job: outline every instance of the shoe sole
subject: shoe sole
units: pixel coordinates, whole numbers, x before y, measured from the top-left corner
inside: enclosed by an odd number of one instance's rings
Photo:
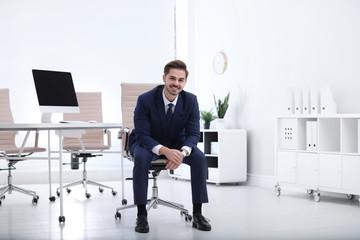
[[[211,231],[211,227],[207,228],[203,228],[199,227],[195,222],[194,224],[193,222],[192,227],[202,231]]]
[[[135,232],[142,233],[148,233],[149,231],[149,229],[143,230],[141,230],[135,229]]]

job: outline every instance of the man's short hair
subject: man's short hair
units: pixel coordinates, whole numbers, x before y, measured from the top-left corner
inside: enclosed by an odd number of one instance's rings
[[[179,60],[175,60],[170,62],[164,67],[164,74],[165,76],[169,73],[170,69],[175,69],[184,70],[186,74],[186,78],[187,78],[189,73],[188,72],[186,64],[183,61]]]

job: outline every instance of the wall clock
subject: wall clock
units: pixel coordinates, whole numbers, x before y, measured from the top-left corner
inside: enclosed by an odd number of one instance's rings
[[[223,74],[225,72],[227,65],[227,58],[224,52],[218,52],[214,57],[213,61],[213,65],[215,73],[219,74]]]

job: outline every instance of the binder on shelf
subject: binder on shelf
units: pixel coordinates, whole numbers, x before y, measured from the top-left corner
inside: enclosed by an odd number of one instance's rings
[[[326,87],[322,87],[320,91],[320,101],[321,105],[320,112],[322,114],[332,114],[336,113],[336,104],[333,97],[332,93],[329,86],[324,86]]]
[[[317,141],[317,121],[306,121],[306,150],[309,151],[316,151],[318,150]]]
[[[312,136],[313,132],[312,131],[312,122],[310,121],[306,121],[306,150],[308,151],[312,151],[313,149],[312,144],[313,146],[313,141]]]
[[[293,90],[292,88],[288,88],[285,93],[286,93],[285,99],[286,109],[286,113],[290,114],[294,114],[294,95]]]
[[[317,121],[312,121],[312,125],[311,123],[312,127],[312,151],[318,151],[318,145],[317,130]]]
[[[313,114],[319,114],[320,112],[320,104],[319,93],[317,88],[311,88],[310,91],[310,113]]]
[[[302,91],[302,110],[303,114],[308,115],[306,114],[310,114],[310,93],[308,88],[304,88]]]
[[[295,88],[294,91],[294,110],[295,114],[301,114],[302,112],[302,90],[299,88]]]

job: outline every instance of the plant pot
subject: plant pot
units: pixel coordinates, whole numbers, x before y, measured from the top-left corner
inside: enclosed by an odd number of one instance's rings
[[[209,129],[210,127],[210,122],[205,122],[204,125],[204,129]]]
[[[216,128],[219,129],[224,129],[225,127],[225,123],[224,119],[222,119],[218,118],[216,121]]]

